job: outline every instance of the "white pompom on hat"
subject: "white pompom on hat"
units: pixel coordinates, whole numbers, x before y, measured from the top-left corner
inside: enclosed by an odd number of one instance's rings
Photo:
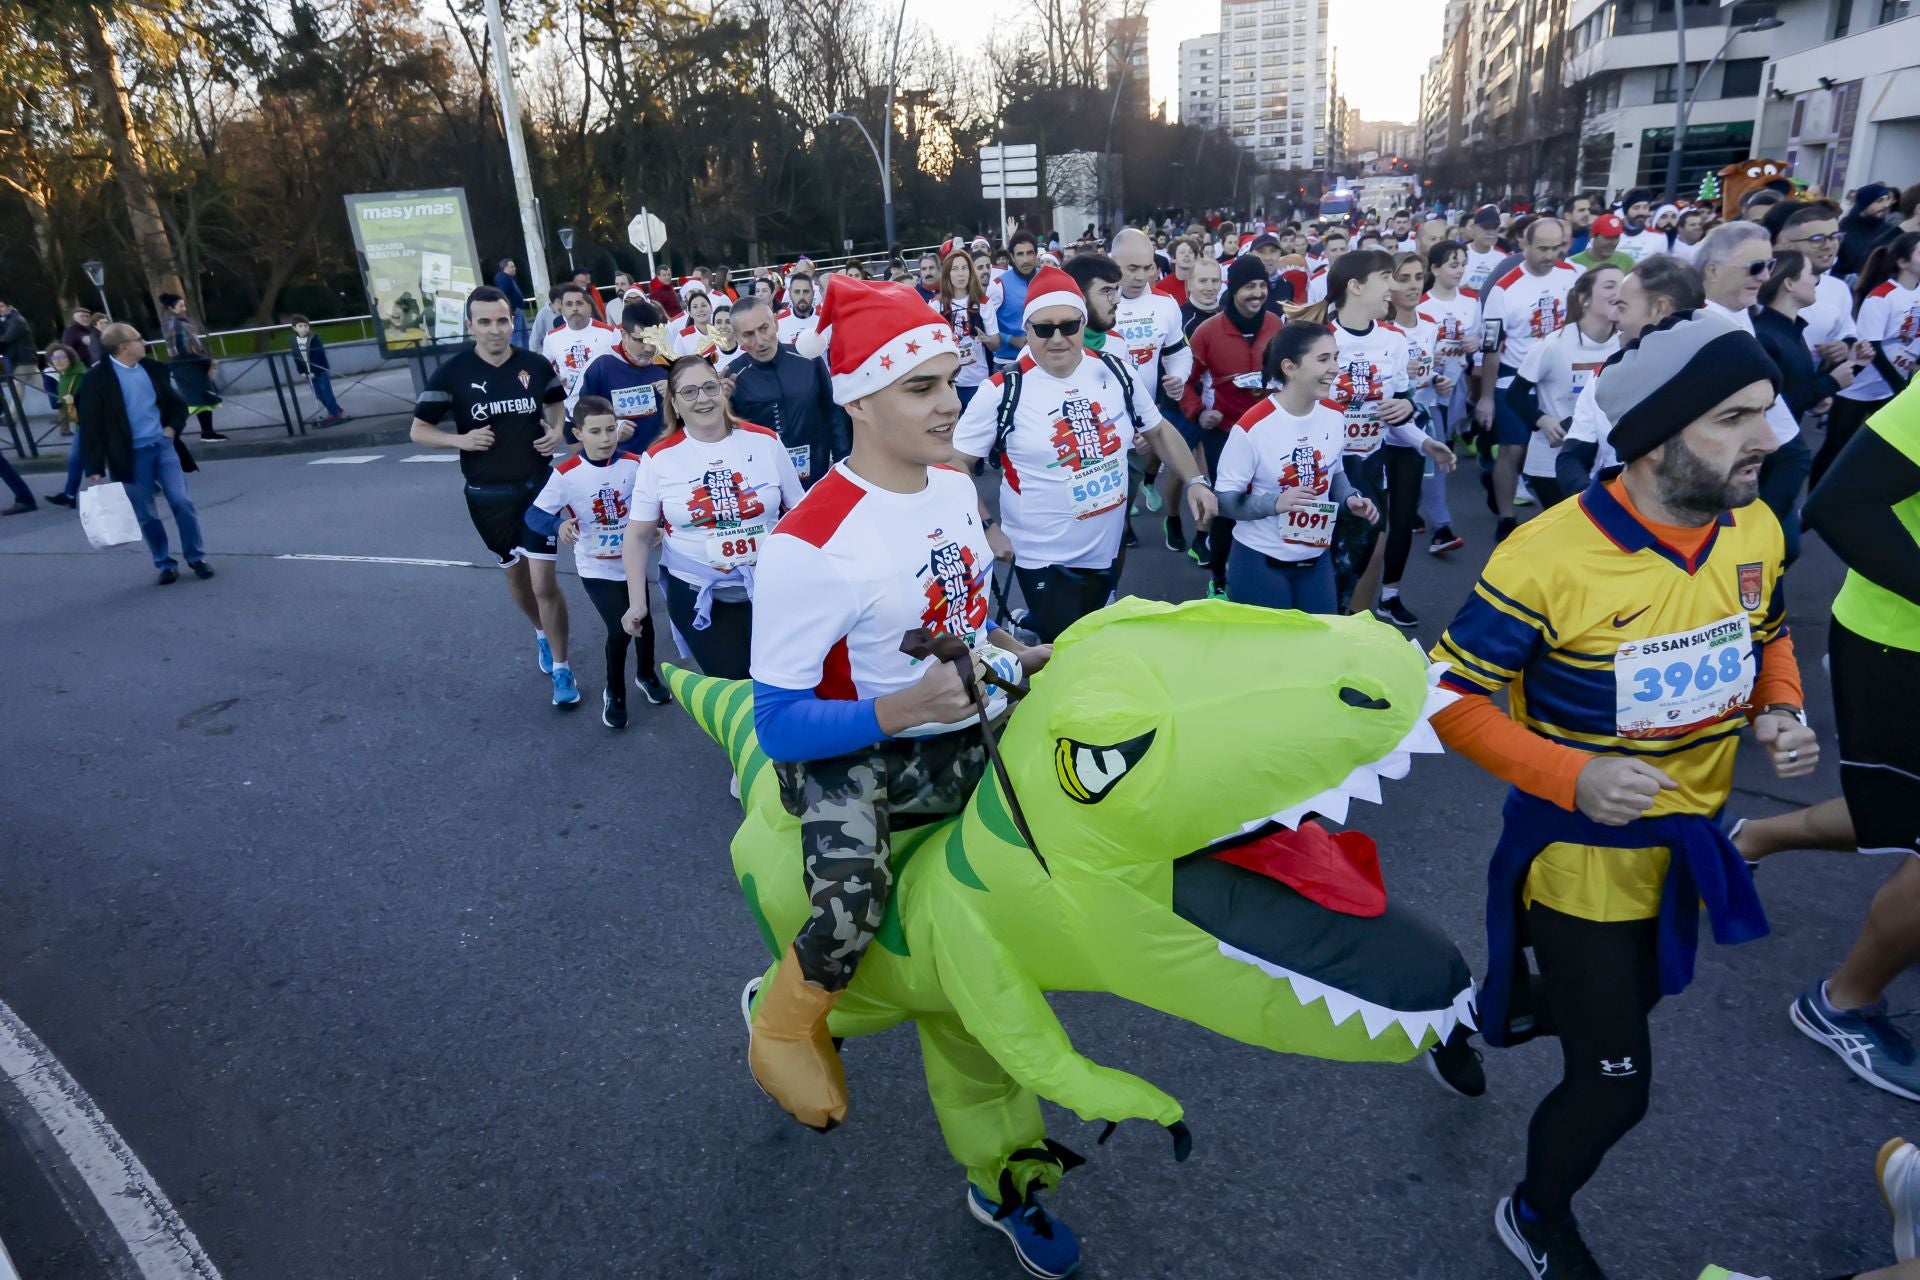
[[[865,281],[838,276],[824,292],[817,309],[818,322],[814,333],[800,336],[815,341],[795,345],[802,354],[826,352],[835,403],[844,405],[881,390],[941,354],[957,354],[951,328],[910,286],[883,281]]]
[[[1038,311],[1051,307],[1068,306],[1074,308],[1084,320],[1087,314],[1084,295],[1074,279],[1057,266],[1044,266],[1032,277],[1022,315],[1022,326]]]

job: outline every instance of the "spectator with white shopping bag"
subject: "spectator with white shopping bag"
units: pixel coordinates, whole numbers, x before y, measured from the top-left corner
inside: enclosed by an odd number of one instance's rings
[[[145,342],[131,325],[112,324],[102,338],[108,357],[90,369],[74,397],[85,469],[91,483],[111,479],[123,485],[159,573],[158,585],[168,585],[179,580],[177,562],[170,556],[167,532],[154,507],[153,490],[159,486],[173,512],[187,566],[202,580],[215,575],[206,562],[197,512],[187,488],[184,472],[197,469],[178,436],[188,417],[188,407],[171,384],[165,366],[147,356]]]

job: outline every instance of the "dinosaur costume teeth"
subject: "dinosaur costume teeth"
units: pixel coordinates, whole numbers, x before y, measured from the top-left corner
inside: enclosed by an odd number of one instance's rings
[[[1307,816],[1343,822],[1353,801],[1381,802],[1381,780],[1403,779],[1417,756],[1441,751],[1427,718],[1456,696],[1437,687],[1439,671],[1393,627],[1367,617],[1317,617],[1208,600],[1173,605],[1128,598],[1072,625],[1005,724],[999,748],[1047,872],[1018,834],[999,781],[989,772],[958,816],[895,832],[891,865],[897,882],[879,933],[829,1022],[834,1036],[860,1037],[912,1020],[919,1031],[930,1097],[950,1151],[989,1199],[1052,1189],[1066,1163],[1048,1156],[1038,1099],[1044,1096],[1088,1120],[1182,1122],[1182,1105],[1147,1081],[1080,1056],[1046,1000],[1047,991],[1104,991],[1255,1046],[1339,1061],[1406,1062],[1472,1015],[1473,981],[1464,960],[1446,936],[1371,883],[1372,914],[1336,909],[1339,899],[1286,879],[1280,834],[1309,842],[1333,840]],[[735,873],[769,956],[779,957],[808,911],[797,821],[781,806],[778,780],[754,738],[751,685],[666,669],[676,699],[727,752],[739,780],[744,819],[731,844]],[[861,1122],[857,1073],[850,1122]]]

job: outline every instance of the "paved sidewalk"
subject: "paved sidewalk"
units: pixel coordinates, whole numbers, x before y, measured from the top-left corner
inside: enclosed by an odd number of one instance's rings
[[[324,429],[314,426],[322,412],[307,383],[296,384],[291,393],[306,433],[288,436],[280,400],[273,389],[223,392],[225,401],[214,413],[215,430],[231,438],[225,442],[200,441],[196,422],[188,422],[188,446],[198,461],[312,452],[400,443],[406,441],[414,400],[411,370],[401,365],[334,378],[334,394],[349,416],[342,424]],[[39,448],[38,457],[15,455],[10,434],[0,424],[0,452],[23,473],[64,473],[70,438],[59,434],[46,396],[35,385],[23,393],[30,428]]]

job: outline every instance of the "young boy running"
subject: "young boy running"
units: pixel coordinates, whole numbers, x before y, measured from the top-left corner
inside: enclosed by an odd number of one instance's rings
[[[583,395],[575,406],[575,430],[581,449],[555,467],[524,518],[531,529],[573,549],[577,571],[589,598],[607,626],[602,722],[616,731],[628,725],[623,670],[630,639],[621,622],[629,601],[621,557],[640,458],[620,448],[622,424],[613,404],[605,398]],[[654,666],[654,632],[649,619],[637,641],[636,680],[650,702],[658,706],[670,700]]]

